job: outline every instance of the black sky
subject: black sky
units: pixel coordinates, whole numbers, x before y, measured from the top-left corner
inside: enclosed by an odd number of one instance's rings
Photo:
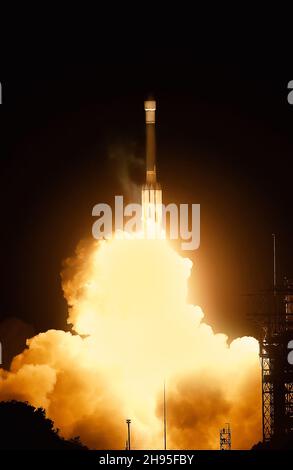
[[[3,104],[0,108],[2,133],[1,184],[2,217],[1,244],[1,317],[14,316],[32,324],[37,331],[53,328],[64,328],[66,324],[66,304],[62,296],[60,277],[62,260],[71,255],[80,238],[91,236],[92,208],[96,202],[112,202],[115,194],[121,194],[115,161],[108,159],[113,146],[141,158],[144,154],[144,121],[143,100],[150,91],[155,95],[158,105],[157,121],[158,171],[166,202],[201,203],[201,248],[191,256],[196,266],[190,282],[192,300],[204,308],[208,322],[218,330],[232,335],[249,334],[252,328],[245,316],[247,305],[243,294],[270,286],[272,265],[271,234],[275,232],[278,238],[278,272],[280,281],[284,275],[293,278],[292,223],[292,203],[293,107],[287,103],[287,83],[293,79],[293,70],[288,57],[240,57],[236,60],[223,61],[220,56],[211,61],[199,59],[196,48],[149,48],[140,53],[121,50],[118,45],[112,54],[100,53],[90,62],[68,62],[26,65],[21,61],[2,71]],[[139,183],[143,175],[137,170],[132,177]]]

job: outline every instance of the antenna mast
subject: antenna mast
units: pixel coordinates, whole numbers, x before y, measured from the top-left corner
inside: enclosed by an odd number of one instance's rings
[[[164,450],[168,449],[167,448],[167,437],[166,420],[166,395],[165,380],[164,383],[164,406],[163,404],[164,408],[163,412],[164,418]]]

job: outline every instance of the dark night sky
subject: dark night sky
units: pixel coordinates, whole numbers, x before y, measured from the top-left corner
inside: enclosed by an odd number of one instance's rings
[[[208,321],[216,330],[235,335],[252,333],[251,326],[245,316],[247,305],[243,294],[270,287],[272,266],[271,233],[276,232],[278,239],[278,271],[280,280],[285,275],[293,278],[292,221],[292,203],[293,107],[287,103],[287,83],[293,79],[293,68],[286,59],[267,58],[261,61],[247,57],[242,60],[226,62],[220,60],[200,61],[195,48],[151,49],[141,52],[125,53],[117,48],[110,58],[100,53],[95,61],[86,64],[80,62],[29,67],[20,62],[2,73],[3,99],[1,113],[2,143],[6,144],[1,160],[2,223],[1,228],[1,318],[14,315],[33,325],[36,331],[66,327],[66,304],[62,296],[60,277],[62,260],[72,254],[80,238],[91,236],[92,208],[95,203],[112,201],[115,194],[121,194],[115,163],[108,158],[113,145],[142,158],[144,149],[144,121],[143,100],[150,91],[154,93],[158,104],[157,122],[158,171],[166,202],[201,203],[201,248],[191,256],[196,266],[191,280],[191,300],[203,306]],[[139,183],[143,175],[138,170],[132,177]]]

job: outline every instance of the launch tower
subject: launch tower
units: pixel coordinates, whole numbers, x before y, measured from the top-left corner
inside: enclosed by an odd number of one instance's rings
[[[220,450],[231,450],[231,433],[230,424],[228,423],[226,423],[225,427],[220,429]]]
[[[262,371],[262,421],[263,441],[264,445],[270,448],[281,448],[293,443],[293,366],[289,361],[289,343],[293,337],[293,282],[286,279],[281,285],[277,285],[276,266],[276,243],[275,236],[273,233],[274,251],[274,272],[272,289],[255,295],[261,295],[260,310],[254,313],[254,320],[261,326],[260,345],[260,355]]]

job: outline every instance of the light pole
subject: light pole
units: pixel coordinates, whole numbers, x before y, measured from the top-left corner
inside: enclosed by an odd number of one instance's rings
[[[126,421],[128,429],[128,450],[131,450],[131,445],[130,430],[131,419],[126,419]]]
[[[163,402],[163,412],[164,430],[164,450],[168,449],[167,448],[167,430],[166,413],[166,391],[165,382],[164,380],[164,385]]]

